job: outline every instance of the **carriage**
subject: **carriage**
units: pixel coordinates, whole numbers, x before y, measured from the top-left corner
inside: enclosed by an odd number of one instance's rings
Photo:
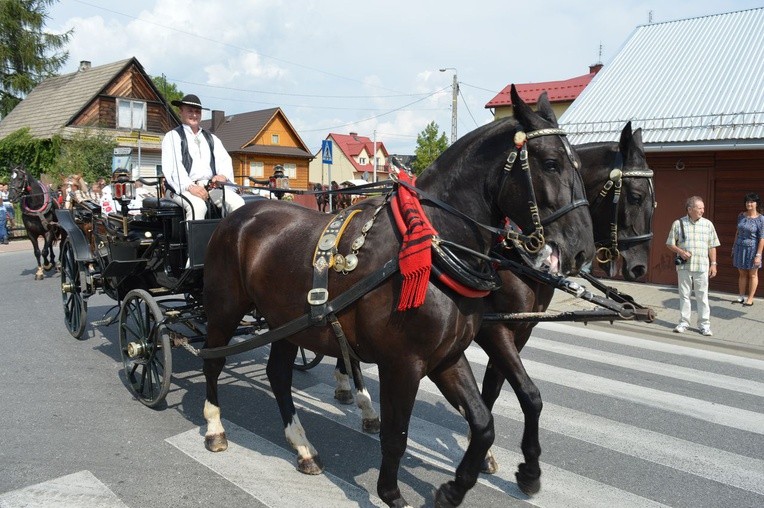
[[[136,204],[135,181],[156,189],[155,195],[161,195],[162,178],[139,178],[133,182],[127,174],[117,174],[112,183],[112,193],[118,209],[111,213],[105,213],[99,204],[92,201],[77,203],[69,210],[57,210],[58,225],[67,233],[61,248],[61,292],[65,323],[69,333],[77,339],[83,338],[88,322],[88,298],[99,293],[105,294],[118,303],[104,318],[94,321],[93,325],[108,325],[119,321],[118,339],[128,386],[134,395],[147,406],[154,407],[161,403],[169,390],[172,371],[171,348],[203,341],[204,314],[201,303],[202,278],[205,250],[210,235],[221,219],[213,208],[204,219],[185,222],[183,208],[169,198],[145,197]],[[252,333],[261,323],[253,316],[242,328],[241,333]],[[262,198],[252,195],[245,195],[245,202]]]

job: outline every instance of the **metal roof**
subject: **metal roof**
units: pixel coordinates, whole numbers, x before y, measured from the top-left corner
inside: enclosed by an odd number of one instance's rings
[[[764,7],[742,11],[639,26],[611,62],[604,67],[559,120],[574,144],[618,140],[621,130],[627,121],[631,121],[634,128],[642,128],[646,148],[662,146],[681,149],[703,146],[761,148],[764,144]]]

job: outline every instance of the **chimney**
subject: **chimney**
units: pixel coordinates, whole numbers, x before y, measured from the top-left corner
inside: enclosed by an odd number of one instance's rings
[[[599,72],[602,69],[603,65],[602,63],[597,63],[589,66],[589,70],[590,74],[595,74]]]
[[[355,137],[359,136],[358,135],[357,132],[350,132],[349,135]]]
[[[210,129],[209,129],[211,133],[215,133],[218,128],[223,123],[225,119],[225,115],[224,111],[220,110],[213,110],[212,113]]]
[[[81,60],[83,61],[80,61],[78,72],[84,71],[90,69],[91,67],[91,62],[86,60]]]

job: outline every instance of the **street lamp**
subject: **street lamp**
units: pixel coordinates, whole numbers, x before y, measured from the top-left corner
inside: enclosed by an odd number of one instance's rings
[[[450,67],[448,68],[442,68],[438,70],[441,72],[445,72],[449,70],[453,70],[454,72],[453,76],[452,93],[452,98],[451,141],[451,145],[455,142],[457,138],[457,104],[458,88],[457,69]]]

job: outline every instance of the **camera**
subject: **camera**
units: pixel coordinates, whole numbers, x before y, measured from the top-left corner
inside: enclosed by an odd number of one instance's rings
[[[688,261],[677,254],[674,259],[675,265],[681,265],[686,263]]]

